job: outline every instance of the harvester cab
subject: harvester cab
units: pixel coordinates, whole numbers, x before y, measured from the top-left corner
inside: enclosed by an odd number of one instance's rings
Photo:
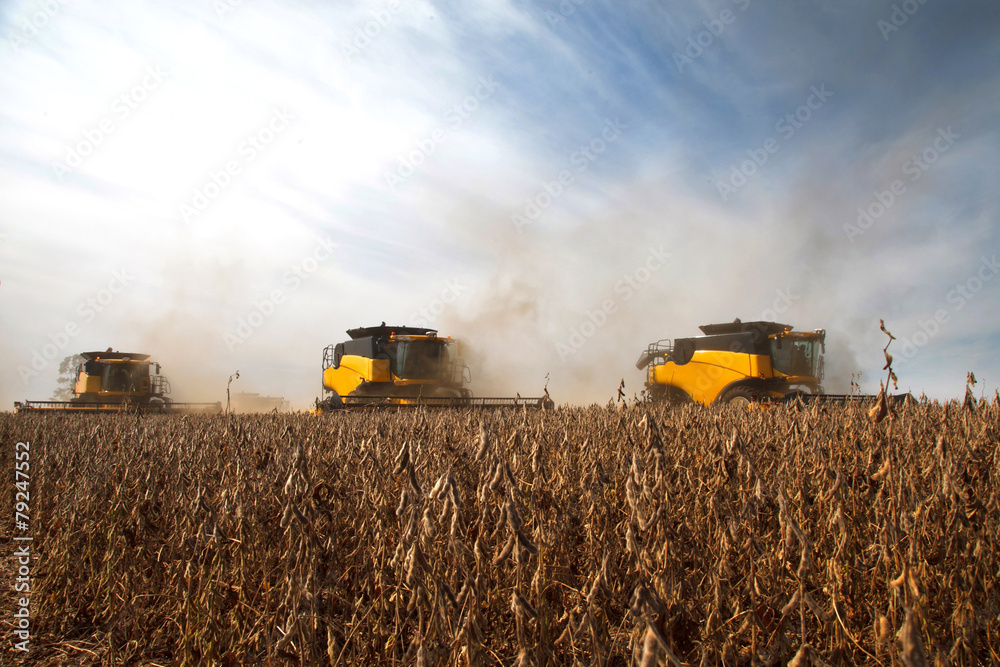
[[[16,411],[37,410],[47,410],[80,412],[134,410],[143,411],[221,411],[221,403],[176,403],[167,396],[171,390],[169,381],[160,372],[160,364],[149,360],[150,355],[138,353],[114,352],[110,348],[106,351],[80,353],[82,359],[74,386],[74,397],[68,401],[33,401],[15,402]]]
[[[402,326],[382,325],[347,330],[350,340],[324,348],[322,379],[324,398],[317,401],[317,411],[322,412],[348,407],[411,406],[444,407],[490,407],[513,406],[540,407],[551,403],[547,396],[542,398],[475,398],[466,386],[471,380],[470,370],[462,360],[460,343],[450,337],[440,337],[434,329]]]
[[[742,322],[738,318],[733,323],[702,325],[703,336],[658,341],[649,345],[636,364],[639,369],[647,369],[646,392],[653,400],[692,401],[706,405],[717,403],[743,404],[760,399],[786,399],[799,394],[816,395],[823,394],[823,354],[825,350],[825,330],[819,329],[811,332],[793,331],[790,325],[764,321]]]
[[[84,361],[80,364],[72,401],[77,403],[94,402],[112,403],[121,402],[165,402],[170,391],[169,381],[160,374],[160,367],[158,363],[149,361],[149,354],[107,352],[85,352],[80,355]]]

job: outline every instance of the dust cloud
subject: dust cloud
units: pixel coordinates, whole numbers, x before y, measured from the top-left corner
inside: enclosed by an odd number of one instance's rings
[[[843,315],[856,286],[844,285],[840,267],[828,256],[829,240],[813,233],[808,211],[798,199],[788,203],[786,212],[772,207],[755,218],[736,219],[729,213],[654,185],[634,187],[621,196],[621,213],[610,211],[570,226],[559,220],[542,220],[520,232],[498,215],[492,224],[511,228],[499,236],[489,227],[489,246],[495,250],[492,272],[461,305],[444,313],[438,325],[442,332],[460,338],[473,375],[472,388],[477,395],[539,395],[546,384],[556,404],[603,404],[615,399],[621,381],[630,400],[642,391],[646,375],[634,365],[647,344],[660,339],[701,335],[698,325],[734,320],[773,320],[793,325],[797,330],[827,329],[824,388],[830,393],[846,393],[860,369],[856,346],[873,323]]]
[[[651,182],[608,192],[602,211],[584,218],[571,213],[568,195],[566,213],[555,211],[518,232],[503,206],[478,203],[479,217],[467,208],[450,222],[451,253],[477,257],[477,271],[467,293],[430,325],[461,341],[463,355],[472,372],[471,387],[477,396],[540,396],[546,387],[556,404],[604,404],[615,399],[622,380],[629,401],[642,392],[645,376],[634,364],[650,341],[699,335],[698,325],[733,320],[777,320],[802,330],[827,329],[825,389],[845,394],[860,368],[858,346],[878,317],[850,311],[863,285],[863,277],[847,275],[830,252],[830,235],[817,234],[805,199],[741,216]],[[174,400],[225,402],[227,379],[238,370],[246,376],[235,382],[232,390],[290,400],[292,409],[307,409],[317,391],[317,356],[328,338],[314,312],[290,305],[235,357],[224,343],[223,333],[233,325],[232,313],[220,314],[220,304],[252,302],[260,290],[244,286],[249,271],[237,262],[221,269],[207,248],[199,257],[181,255],[163,265],[160,307],[151,313],[137,309],[128,316],[133,323],[120,348],[149,353],[171,381]],[[370,302],[378,302],[383,285],[366,285]],[[351,324],[368,314],[339,313]],[[869,368],[865,376],[875,379],[878,368]]]
[[[247,274],[240,262],[223,268],[214,257],[209,247],[195,255],[188,252],[165,256],[157,274],[161,277],[163,297],[153,309],[136,307],[125,316],[131,325],[126,329],[128,346],[151,355],[151,360],[161,363],[161,372],[171,382],[171,399],[177,401],[226,403],[226,390],[229,377],[238,371],[227,352],[222,332],[229,323],[219,315],[219,305],[233,302],[239,295]]]

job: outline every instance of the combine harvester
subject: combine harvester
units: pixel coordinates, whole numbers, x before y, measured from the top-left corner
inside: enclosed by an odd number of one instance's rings
[[[15,412],[162,412],[166,413],[221,412],[221,403],[195,403],[175,402],[168,398],[170,384],[166,377],[160,374],[160,365],[149,360],[149,354],[114,352],[110,349],[104,352],[86,352],[79,355],[83,358],[74,387],[74,397],[68,401],[35,401],[15,402]]]
[[[758,401],[818,400],[837,402],[875,400],[877,396],[828,394],[822,388],[825,330],[820,329],[810,332],[793,331],[791,326],[767,321],[742,322],[738,319],[731,323],[699,326],[704,336],[659,341],[649,345],[635,365],[640,369],[647,369],[646,391],[651,400],[678,403],[691,401],[705,405],[716,404],[746,405]],[[888,397],[897,400],[909,395]]]
[[[460,357],[460,343],[450,337],[439,337],[435,329],[401,326],[386,326],[384,322],[379,326],[347,330],[350,340],[325,347],[323,355],[322,383],[325,397],[316,401],[316,412],[326,412],[348,408],[400,407],[483,408],[523,407],[528,408],[550,408],[554,405],[547,393],[541,398],[492,398],[474,397],[465,385],[471,381],[471,373]]]

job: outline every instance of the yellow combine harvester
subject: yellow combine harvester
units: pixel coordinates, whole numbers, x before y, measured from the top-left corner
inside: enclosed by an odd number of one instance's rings
[[[788,325],[765,321],[742,322],[738,319],[731,323],[700,326],[704,336],[659,341],[649,345],[636,364],[639,369],[647,368],[646,391],[652,399],[679,402],[693,401],[705,405],[715,403],[744,404],[757,400],[780,400],[800,396],[822,396],[826,400],[842,401],[853,397],[824,394],[822,384],[825,331],[798,332]]]
[[[149,354],[114,352],[110,349],[104,352],[86,352],[79,355],[83,358],[74,387],[74,397],[68,401],[35,401],[15,402],[15,411],[92,412],[147,411],[168,412],[221,412],[221,403],[183,403],[173,401],[167,396],[170,392],[170,384],[166,377],[160,374],[160,365],[149,360]]]
[[[324,398],[316,402],[316,411],[323,412],[354,407],[391,407],[414,406],[439,407],[552,407],[552,402],[547,393],[542,398],[476,398],[465,385],[471,381],[471,373],[460,357],[460,343],[450,337],[439,337],[435,329],[401,326],[386,326],[384,322],[379,326],[347,330],[350,340],[324,348],[322,379]]]

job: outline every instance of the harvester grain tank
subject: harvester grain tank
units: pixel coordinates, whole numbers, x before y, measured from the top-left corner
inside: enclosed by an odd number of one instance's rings
[[[15,402],[15,411],[88,412],[151,411],[162,412],[221,412],[221,403],[189,403],[172,401],[168,396],[171,390],[169,381],[160,372],[160,364],[150,360],[147,354],[123,352],[115,352],[110,349],[103,352],[84,352],[74,387],[74,397],[68,401],[33,401]]]
[[[471,374],[461,357],[461,345],[456,339],[438,336],[435,329],[404,326],[388,326],[384,324],[347,330],[349,340],[325,348],[323,353],[322,378],[324,398],[317,401],[317,410],[321,412],[354,407],[401,407],[414,406],[437,407],[524,407],[539,408],[553,405],[548,395],[538,398],[506,398],[474,397],[467,385],[471,380]]]

